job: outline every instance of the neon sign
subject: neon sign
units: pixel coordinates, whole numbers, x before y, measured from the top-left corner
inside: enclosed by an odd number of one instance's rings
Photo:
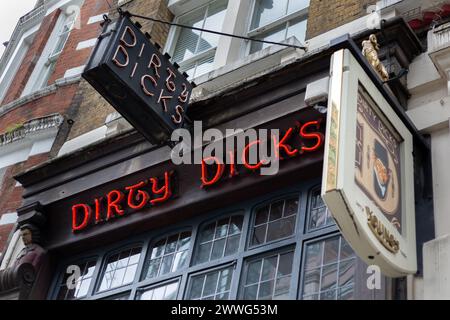
[[[233,150],[227,150],[228,158],[228,164],[226,164],[217,157],[212,156],[203,159],[201,166],[201,188],[210,187],[217,184],[222,180],[229,179],[237,176],[243,170],[254,172],[260,169],[267,164],[265,159],[261,159],[255,164],[248,162],[248,156],[252,148],[256,148],[263,143],[270,143],[277,160],[283,160],[296,157],[316,151],[322,147],[324,143],[324,134],[320,131],[322,124],[321,120],[311,121],[291,127],[278,139],[273,134],[269,141],[255,140],[245,145],[241,153],[242,157],[240,162],[242,163],[241,170],[237,166],[236,152]],[[226,167],[228,167],[228,176],[225,175],[226,171]],[[295,144],[299,145],[297,148]]]
[[[176,180],[174,171],[166,171],[163,175],[138,182],[120,189],[111,190],[103,196],[95,199],[89,204],[85,203],[74,204],[71,209],[72,219],[72,232],[77,233],[83,231],[90,226],[102,224],[115,219],[120,218],[141,210],[164,204],[173,198]],[[201,188],[211,187],[226,179],[230,179],[240,175],[245,172],[255,172],[266,164],[263,159],[252,165],[248,160],[249,151],[261,144],[266,143],[271,145],[278,160],[284,160],[299,157],[319,150],[324,145],[324,136],[321,131],[324,123],[319,119],[290,127],[279,139],[272,135],[269,139],[265,140],[258,139],[250,142],[243,147],[241,165],[237,165],[236,152],[232,150],[227,151],[231,160],[227,165],[215,157],[203,158],[200,171]],[[209,160],[213,164],[206,164]],[[228,172],[228,177],[224,174]]]
[[[144,208],[158,205],[167,202],[173,194],[173,172],[165,172],[163,177],[158,178],[154,177],[126,187],[122,190],[112,190],[103,197],[94,199],[94,205],[82,203],[76,204],[72,206],[72,232],[78,232],[84,230],[91,224],[97,225],[119,217],[122,217],[126,214],[140,210]]]

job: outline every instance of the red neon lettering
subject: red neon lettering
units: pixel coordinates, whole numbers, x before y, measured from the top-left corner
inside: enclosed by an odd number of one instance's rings
[[[298,152],[298,150],[296,149],[292,149],[291,145],[286,144],[286,140],[288,140],[292,134],[293,132],[293,128],[289,128],[288,130],[283,137],[278,143],[276,140],[276,136],[272,135],[275,148],[275,154],[278,159],[283,159],[280,155],[280,149],[283,149],[287,155],[291,157],[295,156]]]
[[[202,187],[210,186],[215,184],[219,181],[222,176],[224,171],[224,167],[225,167],[217,157],[207,157],[209,158],[202,159],[202,175],[201,179],[202,183],[201,187],[204,188]],[[206,162],[210,160],[213,160],[217,165],[217,169],[215,174],[213,178],[210,180],[208,180],[207,166]]]
[[[156,205],[158,203],[162,203],[168,200],[172,194],[171,190],[170,181],[171,173],[167,172],[165,172],[164,179],[164,185],[160,188],[158,190],[158,180],[155,178],[151,178],[150,180],[152,184],[152,192],[156,195],[162,195],[162,197],[151,200],[150,202],[152,205]]]
[[[247,160],[247,157],[249,150],[253,145],[260,144],[261,142],[260,140],[256,140],[250,143],[244,148],[242,156],[242,162],[246,168],[247,168],[250,170],[256,170],[262,167],[265,163],[265,162],[261,160],[257,164],[253,165],[249,164]]]
[[[234,153],[233,151],[229,151],[230,163],[230,173],[229,177],[231,178],[239,174],[237,172],[235,163],[234,158]]]
[[[155,75],[159,78],[160,78],[159,69],[161,66],[162,65],[161,62],[160,58],[155,54],[153,54],[150,61],[148,68],[153,68]]]
[[[169,75],[166,80],[166,85],[167,89],[171,92],[174,92],[176,90],[176,86],[174,81],[171,80],[176,78],[176,77],[175,73],[169,68],[167,68]]]
[[[72,232],[80,231],[86,228],[90,219],[91,215],[91,209],[88,205],[84,204],[77,204],[73,206],[72,207]],[[77,225],[78,212],[81,209],[84,216],[81,224]]]
[[[99,198],[101,199],[95,199],[95,223],[97,224],[101,222],[102,221],[100,213],[101,209],[101,200],[103,199]]]
[[[311,147],[308,147],[302,146],[301,151],[304,152],[311,152],[315,151],[322,146],[322,145],[324,141],[324,137],[322,133],[318,132],[306,133],[305,131],[308,127],[313,126],[315,126],[318,130],[320,127],[320,122],[318,121],[312,121],[306,123],[301,127],[300,131],[300,135],[302,138],[309,139],[316,139],[317,141],[315,145]]]
[[[114,215],[114,213],[119,214],[117,215],[121,216],[124,214],[124,210],[121,209],[120,204],[124,198],[124,194],[121,192],[117,190],[112,190],[114,191],[109,192],[107,196],[107,216],[106,220],[107,220],[111,219]]]
[[[143,187],[147,184],[147,183],[143,181],[135,185],[124,188],[128,191],[129,191],[128,195],[128,199],[127,203],[130,208],[135,210],[139,210],[143,208],[148,202],[150,197],[148,193],[145,191],[139,189]],[[140,203],[135,204],[135,199],[141,199]]]

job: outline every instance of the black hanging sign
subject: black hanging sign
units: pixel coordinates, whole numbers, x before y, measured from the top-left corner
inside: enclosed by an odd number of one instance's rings
[[[122,14],[115,22],[106,23],[102,34],[97,42],[96,46],[84,72],[83,76],[113,107],[153,144],[160,144],[170,139],[171,133],[183,124],[193,85],[186,79],[186,75],[178,72],[178,66],[171,63],[167,54],[161,54],[159,45],[151,43],[149,34],[142,33],[139,26],[135,25],[126,14]]]

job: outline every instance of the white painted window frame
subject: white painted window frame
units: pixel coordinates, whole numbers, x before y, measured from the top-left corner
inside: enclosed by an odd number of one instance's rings
[[[285,26],[295,19],[302,18],[307,21],[309,13],[309,6],[300,10],[293,12],[282,17],[278,19],[256,28],[251,29],[251,26],[256,7],[257,1],[259,0],[252,0],[252,4],[249,16],[247,20],[248,28],[247,37],[251,38],[255,38],[261,35],[268,33],[278,27],[284,24]],[[245,52],[246,56],[247,55],[251,54],[251,41],[247,40]],[[288,31],[288,27],[286,27],[285,39],[284,39],[279,42],[286,40],[287,33]],[[286,6],[289,6],[289,1],[287,1]],[[294,1],[296,0],[289,0]]]
[[[20,39],[19,44],[14,52],[13,56],[4,72],[3,73],[0,78],[0,104],[1,104],[7,93],[14,79],[16,74],[19,69],[38,30],[40,26],[40,23],[25,32]]]
[[[54,68],[59,57],[64,48],[72,30],[77,17],[75,13],[68,15],[66,13],[63,9],[57,22],[37,63],[21,95],[23,97],[36,91],[46,86],[48,80],[54,70]],[[58,53],[54,53],[63,29],[68,23],[72,24],[70,30],[62,48]],[[72,16],[74,20],[69,20]]]
[[[183,71],[187,70],[189,66],[191,66],[197,62],[207,57],[214,56],[214,65],[213,70],[217,68],[215,65],[218,45],[216,47],[208,49],[178,63],[180,66],[180,70]],[[180,33],[181,28],[175,27],[171,27],[169,33],[164,50],[173,56],[175,49]],[[213,2],[218,1],[227,1],[227,11],[230,4],[230,0],[211,0],[196,7],[175,17],[173,22],[178,24],[181,18],[205,7],[209,7]],[[208,14],[208,8],[205,13],[205,19]],[[220,31],[223,31],[225,20],[224,22]],[[194,76],[191,80],[199,76],[194,73],[195,77]],[[219,43],[221,40],[221,36],[219,36]]]

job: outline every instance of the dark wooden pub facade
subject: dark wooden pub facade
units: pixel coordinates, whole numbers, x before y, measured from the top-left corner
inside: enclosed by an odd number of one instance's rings
[[[381,290],[369,290],[366,284],[367,266],[351,249],[324,205],[320,196],[323,156],[323,143],[313,150],[281,161],[279,174],[271,176],[262,176],[245,168],[237,168],[238,174],[231,174],[227,166],[222,177],[212,186],[201,188],[201,165],[174,165],[170,159],[170,148],[152,146],[137,131],[132,130],[53,160],[18,176],[17,180],[25,187],[24,205],[19,211],[19,224],[31,226],[33,235],[40,234],[38,245],[45,250],[34,270],[23,271],[11,285],[2,287],[2,294],[18,289],[21,298],[38,299],[326,299],[405,299],[405,279],[395,280],[383,277]],[[369,34],[361,34],[355,39],[341,39],[320,51],[308,53],[296,62],[214,96],[191,104],[188,113],[190,119],[203,121],[203,127],[254,128],[274,128],[284,132],[301,124],[318,121],[319,131],[324,132],[326,115],[304,104],[306,86],[313,81],[329,76],[331,54],[339,48],[349,47],[380,88],[396,101],[397,106],[404,104],[407,93],[401,79],[383,85],[361,56],[359,45]],[[384,49],[383,59],[395,65],[396,69],[407,68],[413,57],[420,52],[420,43],[401,19],[386,23],[383,30],[377,34]],[[131,200],[134,209],[129,207],[129,194],[142,181],[147,181],[154,201],[151,205],[139,206],[139,196]],[[417,219],[423,219],[421,207],[432,208],[426,180],[422,179],[416,185]],[[80,213],[88,205],[92,208],[89,214],[73,222],[73,206],[77,205]],[[114,196],[117,206],[112,212],[106,212],[105,201]],[[77,268],[81,275],[74,280],[69,279]],[[418,229],[429,224],[428,220],[418,224]]]

